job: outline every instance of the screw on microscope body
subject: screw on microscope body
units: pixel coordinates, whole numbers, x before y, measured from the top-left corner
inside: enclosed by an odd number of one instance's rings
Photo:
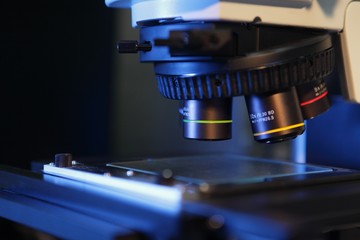
[[[147,51],[151,51],[152,47],[151,43],[147,41],[140,43],[138,41],[134,40],[120,40],[117,45],[118,52],[121,53],[136,53],[140,51],[147,52]]]
[[[173,171],[170,169],[164,169],[162,172],[162,177],[165,179],[169,179],[173,178]]]
[[[208,225],[211,229],[218,229],[222,228],[225,222],[225,220],[223,216],[218,214],[214,215],[209,218],[207,223]]]
[[[129,178],[130,177],[134,176],[134,171],[130,170],[128,170],[127,172],[126,170],[126,174]]]
[[[170,169],[163,169],[161,173],[161,175],[160,173],[157,179],[157,183],[164,185],[173,185],[175,179],[174,178],[174,174],[172,170]]]

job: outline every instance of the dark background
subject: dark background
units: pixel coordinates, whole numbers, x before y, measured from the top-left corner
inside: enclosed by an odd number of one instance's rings
[[[70,152],[78,156],[102,156],[107,154],[109,150],[109,123],[111,104],[111,94],[109,94],[111,85],[112,59],[116,44],[114,37],[114,9],[110,9],[105,6],[104,1],[95,0],[57,1],[40,0],[34,1],[1,1],[0,6],[1,19],[0,24],[0,124],[0,163],[23,167],[28,167],[30,162],[36,160],[51,159],[56,152]]]

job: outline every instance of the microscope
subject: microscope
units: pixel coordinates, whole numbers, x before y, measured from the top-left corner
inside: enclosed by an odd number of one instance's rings
[[[153,158],[103,163],[80,163],[69,153],[58,153],[52,162],[44,165],[41,174],[5,168],[0,171],[2,217],[30,226],[62,239],[151,239],[272,240],[308,239],[339,240],[360,239],[360,175],[358,170],[349,168],[263,159],[231,154],[214,155],[178,156],[158,159]],[[139,40],[120,40],[116,48],[120,54],[139,53],[141,62],[153,63],[159,93],[167,99],[180,101],[179,113],[185,139],[207,141],[222,141],[232,138],[233,98],[244,97],[254,141],[264,144],[274,144],[295,139],[306,131],[306,123],[325,115],[331,107],[330,94],[340,93],[346,101],[360,103],[360,43],[360,28],[356,26],[360,19],[360,1],[342,0],[151,0],[105,0],[106,6],[113,8],[131,8],[133,27],[139,30]],[[39,216],[43,221],[32,221]]]
[[[159,91],[166,98],[181,101],[180,113],[182,117],[184,137],[189,139],[208,140],[222,140],[231,138],[232,112],[232,97],[244,96],[255,141],[266,143],[275,143],[292,139],[306,131],[304,121],[311,119],[328,110],[330,106],[325,78],[334,70],[336,58],[338,65],[343,65],[345,74],[343,91],[348,100],[360,102],[359,86],[356,80],[359,75],[354,64],[359,58],[356,40],[358,36],[354,21],[357,3],[352,1],[275,1],[202,1],[198,3],[179,1],[106,1],[109,7],[132,7],[132,25],[140,30],[140,41],[120,41],[118,47],[119,53],[133,53],[140,52],[140,61],[145,62],[153,62]],[[340,42],[342,51],[337,51],[334,42]],[[344,60],[339,64],[338,59]]]

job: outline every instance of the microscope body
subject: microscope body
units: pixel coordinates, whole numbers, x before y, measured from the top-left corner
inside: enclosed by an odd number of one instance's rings
[[[348,99],[356,102],[360,102],[360,82],[355,80],[359,78],[360,74],[354,64],[360,60],[360,51],[357,43],[360,33],[356,25],[358,21],[359,2],[355,0],[320,1],[314,0],[266,0],[252,1],[242,0],[238,1],[208,0],[197,3],[188,0],[184,1],[168,0],[150,1],[106,0],[106,5],[110,7],[121,8],[131,8],[132,12],[132,26],[139,29],[138,23],[151,20],[162,19],[176,19],[184,21],[219,22],[232,22],[240,24],[245,22],[250,23],[257,18],[262,19],[260,24],[282,26],[288,26],[313,29],[324,29],[333,32],[339,33],[341,40],[341,46],[344,62]]]
[[[356,66],[360,59],[360,50],[357,42],[360,37],[360,31],[356,26],[360,2],[356,1],[314,1],[308,0],[280,1],[276,0],[262,1],[203,1],[196,3],[189,1],[164,0],[154,1],[129,1],[109,0],[105,2],[109,7],[132,8],[132,25],[140,30],[140,42],[120,41],[118,47],[120,53],[140,52],[141,62],[153,62],[160,93],[166,98],[183,101],[179,111],[183,119],[184,137],[189,139],[206,140],[222,140],[231,138],[232,110],[232,97],[244,96],[255,141],[266,143],[274,143],[293,139],[305,131],[305,120],[313,118],[330,109],[329,93],[326,84],[330,75],[336,67],[341,68],[340,73],[341,92],[347,100],[360,103],[360,72]]]

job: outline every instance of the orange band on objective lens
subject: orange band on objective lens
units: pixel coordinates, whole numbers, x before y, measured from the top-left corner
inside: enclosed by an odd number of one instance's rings
[[[286,127],[278,128],[263,132],[255,133],[252,135],[256,137],[257,136],[268,134],[274,133],[287,130],[299,127],[304,126],[304,123],[297,123],[299,124],[290,125]]]

